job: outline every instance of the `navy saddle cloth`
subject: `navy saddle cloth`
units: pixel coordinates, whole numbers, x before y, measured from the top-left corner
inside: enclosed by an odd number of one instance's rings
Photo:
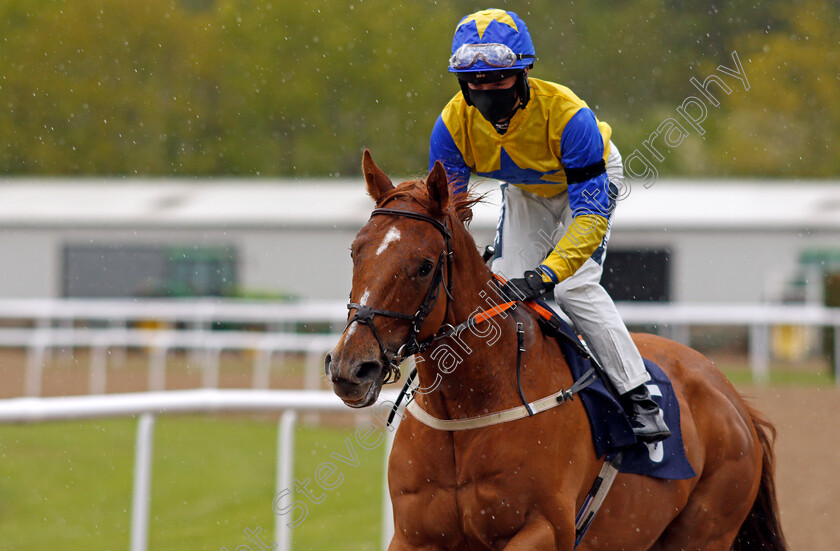
[[[670,380],[660,367],[648,359],[644,359],[645,366],[652,378],[647,384],[653,398],[659,405],[672,435],[665,440],[654,444],[638,443],[621,405],[599,379],[578,394],[586,409],[592,428],[592,436],[598,456],[610,458],[622,450],[624,455],[619,472],[640,474],[665,479],[688,479],[697,476],[685,454],[681,431],[679,405]],[[557,338],[575,381],[592,367],[590,360],[583,355],[579,346],[571,343],[578,343],[578,337],[567,323],[554,314],[551,320],[544,320],[549,332],[563,332]]]

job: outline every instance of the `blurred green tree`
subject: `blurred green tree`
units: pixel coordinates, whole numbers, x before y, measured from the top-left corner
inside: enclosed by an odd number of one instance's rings
[[[779,5],[785,26],[771,31],[747,33],[735,39],[734,45],[741,54],[750,79],[750,89],[747,93],[732,94],[726,98],[725,105],[730,117],[716,121],[716,139],[711,141],[704,155],[711,169],[720,172],[721,166],[712,160],[732,159],[726,163],[727,172],[745,176],[783,176],[836,177],[840,172],[840,102],[837,97],[840,86],[840,1],[806,0],[802,2]]]
[[[386,0],[261,0],[7,0],[0,5],[0,171],[7,174],[328,176],[358,174],[361,149],[369,146],[387,171],[409,176],[426,170],[429,131],[442,106],[459,90],[454,78],[445,71],[452,32],[460,17],[478,8],[467,0],[396,3]],[[836,136],[840,127],[836,91],[838,76],[838,2],[733,1],[720,6],[693,1],[652,0],[594,1],[559,5],[549,0],[503,2],[527,21],[539,54],[532,75],[568,85],[613,126],[617,144],[629,153],[694,90],[688,79],[708,74],[736,48],[750,76],[750,92],[730,95],[710,118],[706,138],[692,137],[661,164],[663,174],[836,175],[840,166]]]

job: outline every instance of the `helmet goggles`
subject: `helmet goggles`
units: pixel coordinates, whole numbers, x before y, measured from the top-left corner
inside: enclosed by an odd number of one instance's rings
[[[499,43],[487,43],[485,44],[464,44],[456,50],[449,60],[449,69],[458,71],[467,69],[473,66],[480,60],[489,67],[497,69],[502,69],[511,67],[518,61],[526,59],[534,59],[535,55],[525,54],[517,54],[506,45]]]

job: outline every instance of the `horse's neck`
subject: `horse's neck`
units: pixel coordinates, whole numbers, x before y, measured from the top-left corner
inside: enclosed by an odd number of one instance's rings
[[[484,410],[508,403],[517,396],[513,385],[516,354],[518,348],[514,313],[503,312],[471,328],[464,328],[455,335],[442,340],[425,354],[417,364],[421,388],[433,390],[424,394],[423,401],[431,414],[446,418],[455,418],[481,414]],[[478,254],[471,238],[457,232],[453,240],[455,265],[453,286],[454,300],[450,306],[450,323],[455,327],[479,312],[486,311],[504,302],[496,290],[492,275]]]

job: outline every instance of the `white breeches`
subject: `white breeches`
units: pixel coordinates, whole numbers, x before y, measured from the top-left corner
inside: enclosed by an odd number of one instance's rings
[[[556,303],[572,322],[600,363],[616,389],[622,394],[650,380],[641,357],[616,309],[614,302],[600,283],[603,262],[606,257],[606,247],[610,232],[609,227],[599,249],[570,277],[559,283],[553,291]],[[535,269],[559,241],[572,219],[567,192],[548,198],[539,197],[514,186],[505,185],[501,212],[495,242],[496,251],[491,270],[508,279],[522,276],[525,271]],[[624,179],[621,155],[612,143],[607,165],[607,172],[611,182],[617,183]]]

